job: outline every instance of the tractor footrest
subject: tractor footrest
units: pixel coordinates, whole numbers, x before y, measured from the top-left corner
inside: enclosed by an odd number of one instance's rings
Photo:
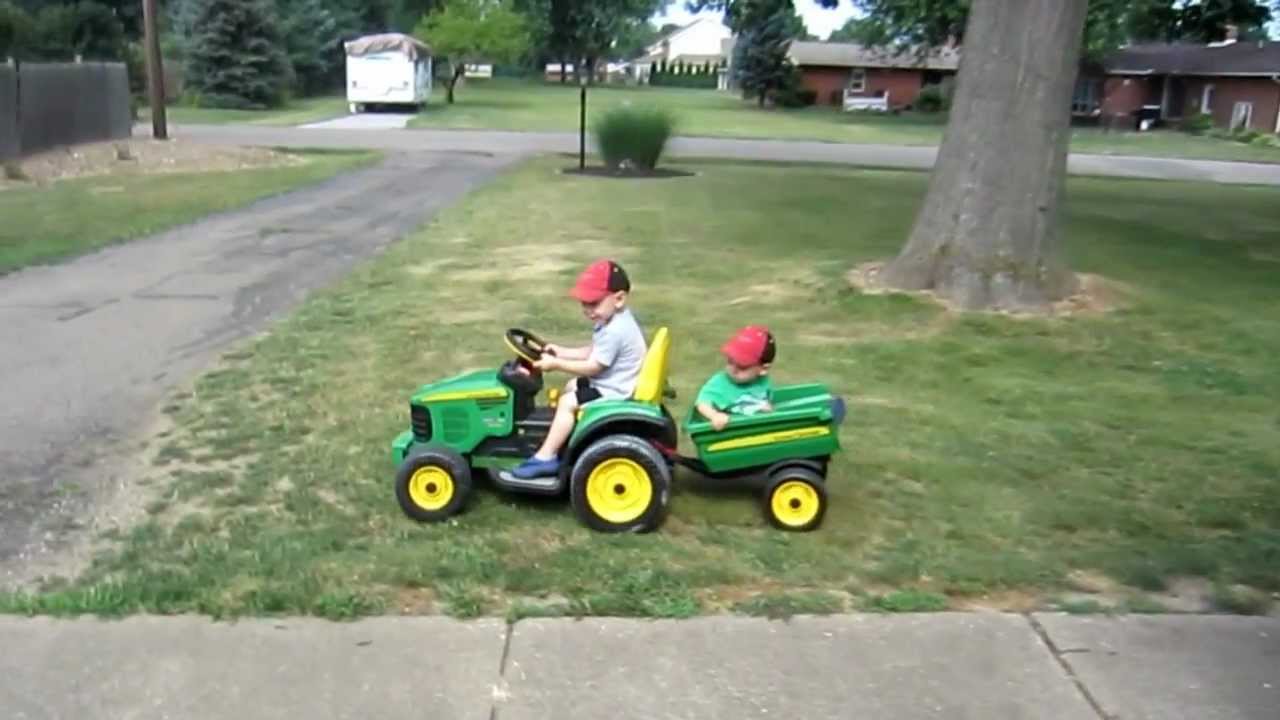
[[[526,479],[517,477],[507,470],[503,470],[494,474],[495,481],[506,488],[513,490],[541,494],[558,494],[563,490],[563,485],[558,475]]]

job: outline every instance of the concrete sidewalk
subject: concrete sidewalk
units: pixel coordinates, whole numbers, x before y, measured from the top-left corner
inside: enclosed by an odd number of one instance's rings
[[[327,127],[300,128],[253,126],[190,126],[173,126],[170,136],[184,141],[289,147],[343,147],[426,152],[480,152],[498,155],[524,155],[540,153],[577,153],[579,140],[576,133],[455,130],[389,130],[378,132]],[[830,143],[824,142],[677,137],[670,142],[667,153],[673,157],[840,164],[924,170],[932,167],[937,157],[936,147]],[[1280,186],[1280,164],[1274,164],[1082,154],[1071,154],[1068,160],[1068,172],[1080,175]],[[134,129],[136,137],[150,137],[150,128],[140,126]]]
[[[1275,720],[1280,714],[1280,619],[1218,616],[1134,616],[1122,618],[977,613],[922,615],[858,615],[776,621],[716,616],[687,621],[584,620],[456,621],[443,618],[375,618],[347,624],[298,619],[213,623],[204,619],[143,617],[119,621],[0,618],[0,712],[6,720],[58,718],[318,718],[562,720],[801,718],[913,719],[934,718],[1088,720],[1111,719]]]

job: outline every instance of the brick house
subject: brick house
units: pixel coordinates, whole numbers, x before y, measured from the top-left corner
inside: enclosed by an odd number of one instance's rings
[[[1179,44],[1136,45],[1120,49],[1106,57],[1099,72],[1083,74],[1077,86],[1072,112],[1078,116],[1093,116],[1110,125],[1134,125],[1140,116],[1157,123],[1178,124],[1196,115],[1209,115],[1216,126],[1280,134],[1280,41],[1228,41],[1205,45]]]
[[[800,71],[803,87],[816,92],[818,105],[842,105],[842,97],[884,98],[889,108],[898,109],[912,105],[925,86],[942,83],[957,74],[960,57],[959,48],[948,46],[925,54],[864,46],[852,43],[795,41],[789,46],[788,57]]]

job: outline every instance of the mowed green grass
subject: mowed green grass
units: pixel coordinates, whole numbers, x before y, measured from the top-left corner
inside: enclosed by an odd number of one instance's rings
[[[341,172],[372,162],[378,155],[366,152],[292,153],[305,162],[283,166],[220,172],[152,174],[113,174],[62,181],[43,187],[16,187],[0,192],[0,216],[6,220],[0,226],[0,275],[36,263],[48,263],[88,252],[107,245],[164,230],[216,212],[239,207],[255,200],[326,179]]]
[[[870,113],[848,114],[827,106],[798,109],[762,109],[732,93],[677,88],[605,86],[588,89],[588,123],[614,107],[626,105],[650,105],[671,111],[677,123],[676,135],[688,136],[825,141],[841,143],[933,146],[941,143],[946,115],[909,113],[891,116]],[[475,81],[459,89],[454,106],[445,104],[443,90],[435,93],[424,111],[411,122],[411,127],[540,131],[577,131],[579,124],[579,87],[499,79],[490,81]],[[1262,147],[1169,131],[1151,132],[1106,132],[1088,127],[1074,130],[1070,150],[1079,153],[1171,157],[1280,163],[1280,147]]]
[[[193,107],[182,105],[174,105],[166,108],[167,121],[180,125],[193,124],[243,124],[273,126],[293,126],[322,121],[343,116],[348,113],[348,105],[344,96],[320,96],[293,100],[281,108],[259,111]],[[139,109],[139,122],[150,122],[150,108],[145,106]]]
[[[81,577],[52,585],[39,594],[0,596],[0,608],[16,613],[202,612],[216,615],[302,613],[341,617],[368,613],[587,614],[678,617],[724,610],[773,616],[864,608],[888,611],[1044,606],[1084,575],[1134,595],[1132,607],[1159,608],[1143,595],[1184,576],[1203,577],[1220,587],[1280,591],[1280,378],[1274,370],[1280,351],[1280,192],[1273,189],[1072,178],[1063,229],[1073,267],[1106,276],[1118,307],[1110,312],[1041,319],[953,314],[921,298],[860,294],[845,282],[849,268],[896,251],[923,196],[927,175],[906,172],[715,163],[685,164],[697,177],[632,182],[561,175],[563,161],[547,158],[507,174],[306,304],[267,336],[238,349],[167,408],[175,425],[157,444],[147,518]],[[466,512],[446,524],[424,525],[407,520],[395,503],[390,442],[408,423],[408,397],[420,384],[469,369],[496,367],[507,358],[500,334],[519,325],[570,343],[589,331],[566,290],[583,264],[599,255],[618,258],[632,275],[634,309],[648,333],[665,324],[673,332],[673,414],[681,418],[700,383],[720,366],[717,348],[734,329],[748,322],[768,323],[778,338],[777,383],[824,381],[850,401],[830,479],[830,508],[821,531],[787,534],[766,525],[756,496],[679,473],[667,524],[651,535],[594,534],[578,524],[566,502],[505,495],[481,484]]]

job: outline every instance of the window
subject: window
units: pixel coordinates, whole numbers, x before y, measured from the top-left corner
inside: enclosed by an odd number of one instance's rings
[[[850,76],[847,89],[856,92],[865,92],[866,88],[866,69],[856,68],[851,70]]]
[[[1203,114],[1212,114],[1212,104],[1215,87],[1213,84],[1206,84],[1202,90],[1202,94],[1200,112]]]
[[[1100,108],[1101,81],[1096,79],[1088,78],[1079,78],[1075,86],[1072,101],[1072,115],[1091,115]]]

